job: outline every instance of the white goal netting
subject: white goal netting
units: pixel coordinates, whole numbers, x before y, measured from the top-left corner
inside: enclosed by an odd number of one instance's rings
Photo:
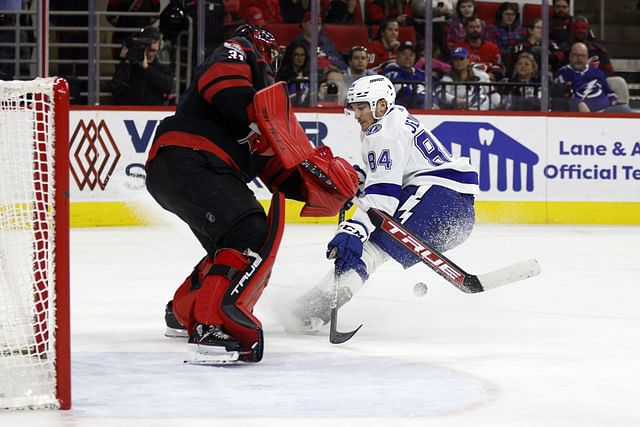
[[[57,407],[56,385],[55,318],[55,215],[55,139],[54,79],[37,79],[33,81],[0,82],[0,408],[28,408]]]

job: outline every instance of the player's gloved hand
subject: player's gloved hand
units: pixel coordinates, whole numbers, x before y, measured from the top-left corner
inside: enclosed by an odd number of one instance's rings
[[[368,234],[364,226],[360,223],[348,220],[341,223],[338,228],[338,232],[328,244],[326,255],[329,259],[335,258],[335,267],[340,272],[345,272],[352,269],[358,269],[363,263],[361,259],[363,252],[363,243],[367,240]]]

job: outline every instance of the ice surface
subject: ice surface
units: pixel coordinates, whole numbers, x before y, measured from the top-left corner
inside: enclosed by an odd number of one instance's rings
[[[541,261],[542,275],[481,294],[465,295],[421,265],[405,271],[390,262],[380,268],[357,296],[340,311],[340,330],[348,330],[364,322],[364,327],[350,342],[338,346],[329,344],[326,331],[315,337],[286,334],[275,311],[280,301],[302,293],[327,272],[331,264],[324,259],[324,245],[334,231],[332,226],[288,225],[272,278],[255,312],[264,324],[266,340],[265,358],[260,364],[224,367],[184,366],[185,341],[163,337],[163,308],[173,291],[203,254],[185,227],[75,229],[72,233],[72,325],[73,405],[72,411],[0,412],[0,426],[210,426],[214,425],[265,426],[640,426],[640,227],[478,225],[468,242],[447,255],[473,273],[483,273],[533,256]],[[429,292],[423,299],[413,296],[413,285],[420,280],[428,284]]]

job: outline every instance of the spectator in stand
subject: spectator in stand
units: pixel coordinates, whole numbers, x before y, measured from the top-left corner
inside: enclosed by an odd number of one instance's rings
[[[412,25],[412,12],[409,0],[365,0],[366,22],[369,25],[378,25],[382,26],[383,22],[392,19],[396,20],[400,26],[405,26]]]
[[[345,80],[343,71],[336,67],[331,66],[324,70],[324,75],[318,91],[318,98],[322,107],[344,107],[344,104],[348,87]]]
[[[400,46],[399,37],[399,25],[397,21],[392,19],[393,20],[383,21],[376,36],[370,44],[368,50],[370,54],[370,59],[369,68],[383,68],[386,63],[395,60],[398,47]]]
[[[491,85],[469,85],[464,83],[469,82],[488,83],[491,81],[489,75],[484,71],[470,62],[468,51],[463,47],[458,47],[451,52],[452,66],[450,76],[444,76],[440,82],[445,84],[438,87],[437,91],[440,107],[446,106],[456,109],[485,110],[495,109],[500,106],[500,95],[491,91]]]
[[[122,49],[120,57],[122,61],[116,66],[116,70],[111,82],[111,87],[114,103],[118,105],[164,105],[167,98],[173,88],[173,74],[168,66],[159,62],[157,56],[161,39],[161,33],[154,27],[146,27],[137,35],[125,40],[125,45]]]
[[[629,105],[621,103],[616,95],[608,84],[605,74],[597,68],[593,67],[589,64],[588,46],[581,42],[576,42],[571,46],[569,57],[569,64],[559,69],[555,77],[556,83],[565,85],[569,99],[569,109],[573,111],[588,112],[631,112]]]
[[[570,43],[570,25],[573,19],[570,13],[570,5],[569,0],[553,0],[553,14],[549,19],[550,28],[549,37],[559,46],[565,46]]]
[[[423,71],[415,68],[416,54],[415,46],[409,41],[402,43],[398,50],[397,55],[394,63],[388,64],[381,73],[394,83],[396,94],[395,103],[403,106],[407,108],[424,108],[425,94],[425,75]]]
[[[347,66],[341,55],[337,50],[335,43],[327,37],[321,33],[322,29],[322,21],[320,17],[318,17],[317,25],[318,35],[318,43],[317,62],[319,70],[323,70],[332,65],[337,67],[342,70],[346,70]],[[313,27],[313,24],[311,20],[311,12],[307,12],[304,17],[302,24],[302,32],[293,38],[292,42],[300,42],[304,44],[308,52],[311,51],[310,46]]]
[[[283,18],[280,9],[280,0],[240,0],[240,12],[244,18],[244,19],[248,21],[247,17],[248,15],[248,9],[253,8],[252,11],[253,15],[260,13],[262,20],[267,23],[283,23]],[[264,24],[260,25],[264,27]]]
[[[279,68],[276,75],[276,80],[287,82],[288,91],[292,100],[293,106],[308,106],[309,98],[309,58],[307,49],[303,43],[299,42],[292,42],[287,47],[285,51]]]
[[[614,69],[607,51],[600,43],[596,42],[594,37],[590,37],[590,32],[588,19],[583,16],[579,15],[574,18],[570,25],[571,43],[565,46],[561,46],[564,52],[565,58],[565,66],[568,62],[568,58],[571,45],[577,42],[582,42],[587,46],[589,54],[590,66],[601,69],[607,76],[613,75]]]
[[[447,51],[446,44],[446,30],[453,13],[453,0],[442,1],[438,0],[432,0],[432,6],[433,50],[435,57],[443,57]],[[426,0],[412,0],[411,3],[413,18],[413,23],[419,40],[424,40],[426,5],[425,7]]]
[[[508,82],[522,84],[519,86],[509,86],[506,98],[506,109],[522,111],[540,111],[540,81],[538,69],[538,65],[534,57],[530,53],[522,52],[519,56],[514,68],[514,72]],[[533,84],[529,86],[525,84]]]
[[[432,71],[433,81],[439,80],[445,75],[450,73],[451,69],[451,65],[447,63],[436,58],[432,58]],[[425,50],[424,45],[425,47],[424,41],[419,41],[416,45],[416,50],[417,60],[415,66],[418,69],[424,72],[426,63],[425,56],[424,57]]]
[[[160,9],[160,0],[108,0],[107,8],[107,12],[119,12],[115,15],[110,15],[106,17],[107,21],[115,28],[130,28],[137,29],[150,26],[159,18],[144,16],[129,16],[128,12],[140,13],[141,12],[148,12],[159,13]],[[114,31],[112,34],[112,43],[122,45],[126,38],[138,32],[134,30],[132,31]],[[112,56],[115,60],[119,58],[121,48],[112,48]]]
[[[311,0],[280,0],[279,2],[281,15],[285,23],[301,23],[305,15],[310,9],[310,4]]]
[[[359,0],[330,0],[324,22],[332,24],[354,24],[354,16],[356,11],[356,7],[360,7],[360,3]]]
[[[481,65],[494,81],[500,80],[504,75],[504,70],[499,47],[494,43],[485,39],[483,35],[483,24],[481,19],[477,17],[472,17],[465,22],[465,27],[466,35],[463,41],[458,43],[457,47],[464,47],[469,54],[469,60],[474,64]]]
[[[352,47],[348,61],[348,67],[344,76],[347,87],[350,87],[352,83],[361,77],[375,74],[372,70],[367,68],[368,62],[368,52],[366,47],[362,46],[355,46]]]
[[[525,39],[527,35],[527,30],[519,22],[520,17],[518,4],[510,2],[503,2],[496,12],[496,25],[487,29],[485,35],[486,39],[498,45],[503,62],[505,64],[513,47]]]
[[[526,52],[533,55],[537,64],[541,64],[542,42],[542,19],[534,19],[528,24],[527,29],[528,37],[512,48],[506,64],[507,75],[512,75],[514,70],[515,63],[516,63],[520,54]],[[556,71],[562,64],[564,58],[564,54],[552,40],[549,40],[549,63],[552,71]]]
[[[446,32],[447,53],[452,51],[458,44],[464,40],[466,34],[465,25],[466,20],[476,16],[477,8],[475,0],[458,0],[455,10],[456,10],[456,15],[449,22]],[[485,28],[485,23],[482,21],[482,27]]]
[[[242,17],[247,24],[253,25],[257,27],[264,27],[266,23],[261,9],[256,7],[251,6],[245,9],[243,9],[241,13]]]

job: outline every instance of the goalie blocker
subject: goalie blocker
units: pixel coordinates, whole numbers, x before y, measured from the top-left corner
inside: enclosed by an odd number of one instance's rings
[[[299,199],[306,202],[299,215],[312,217],[337,215],[344,203],[355,195],[358,183],[358,176],[353,168],[345,159],[333,156],[331,149],[327,146],[312,148],[304,131],[294,114],[290,104],[289,96],[284,82],[279,82],[255,93],[253,104],[249,106],[249,116],[257,124],[259,137],[254,138],[252,149],[259,153],[273,155],[259,176],[272,192],[279,188],[295,186],[300,189]]]

